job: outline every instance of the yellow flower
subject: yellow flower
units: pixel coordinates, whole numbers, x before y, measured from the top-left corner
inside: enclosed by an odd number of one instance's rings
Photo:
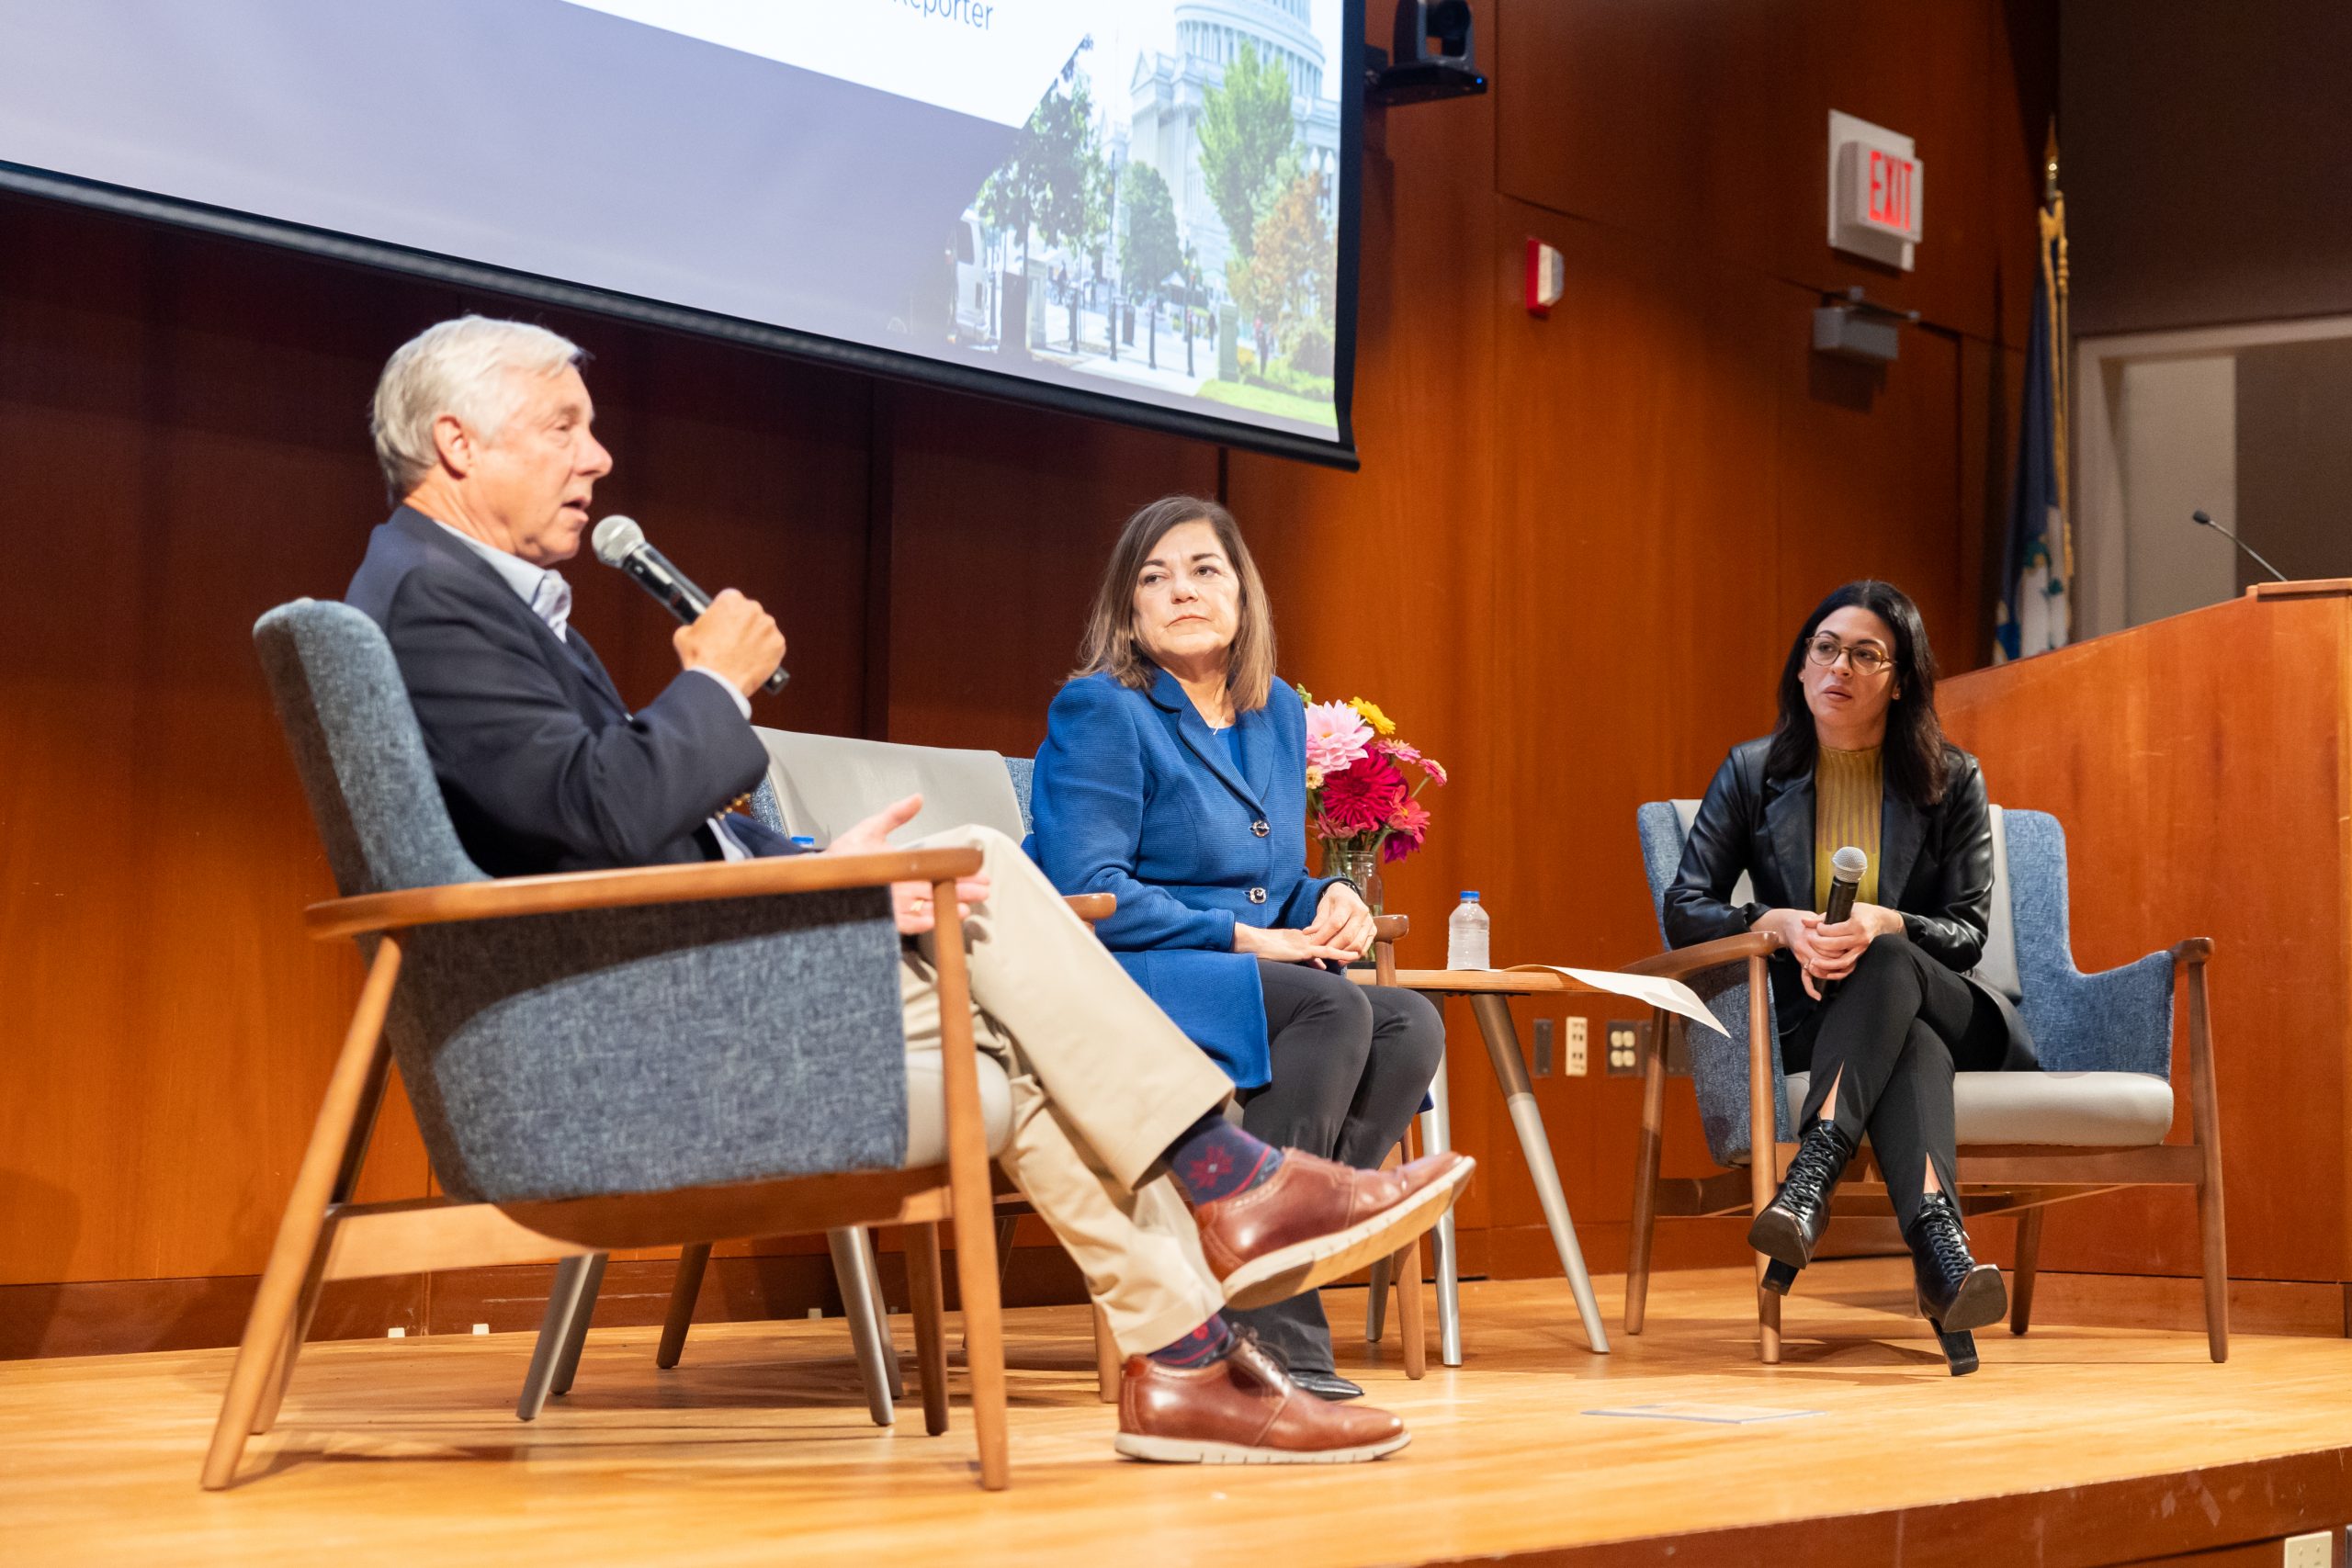
[[[1306,788],[1311,791],[1321,788],[1324,782],[1324,769],[1309,763],[1306,775]]]
[[[1397,726],[1375,705],[1363,698],[1351,698],[1348,705],[1382,738],[1394,736]]]

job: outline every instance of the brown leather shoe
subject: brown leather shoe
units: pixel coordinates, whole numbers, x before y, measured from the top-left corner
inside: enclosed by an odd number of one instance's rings
[[[1394,1414],[1358,1405],[1332,1404],[1294,1387],[1277,1361],[1252,1339],[1238,1335],[1231,1354],[1207,1366],[1192,1370],[1168,1367],[1139,1356],[1125,1361],[1121,1381],[1118,1453],[1139,1460],[1193,1463],[1349,1463],[1376,1459],[1405,1447],[1410,1437]]]
[[[1476,1162],[1453,1150],[1433,1155],[1393,1170],[1361,1170],[1288,1148],[1275,1175],[1253,1189],[1197,1207],[1194,1214],[1204,1256],[1231,1305],[1247,1309],[1285,1300],[1394,1252],[1434,1224],[1457,1198]]]

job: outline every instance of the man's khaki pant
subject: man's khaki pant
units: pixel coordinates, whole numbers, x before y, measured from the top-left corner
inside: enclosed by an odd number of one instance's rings
[[[1223,1293],[1202,1255],[1190,1209],[1159,1159],[1176,1137],[1230,1095],[1231,1083],[1119,966],[1013,840],[993,829],[968,826],[927,837],[916,846],[980,848],[991,894],[965,921],[976,1045],[1001,1064],[1012,1085],[1013,1127],[998,1161],[1077,1261],[1123,1355],[1140,1354],[1170,1344],[1222,1309]],[[900,971],[909,1051],[939,1049],[939,1012],[932,937],[910,947]]]

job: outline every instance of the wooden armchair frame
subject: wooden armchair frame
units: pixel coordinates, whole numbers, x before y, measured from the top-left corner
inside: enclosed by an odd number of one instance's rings
[[[2186,1186],[2195,1190],[2199,1224],[2204,1310],[2210,1355],[2216,1363],[2227,1359],[2227,1273],[2220,1135],[2206,971],[2213,949],[2211,939],[2195,937],[2172,948],[2175,983],[2187,990],[2191,1142],[2127,1147],[1962,1145],[1957,1151],[1958,1199],[1965,1214],[2016,1214],[2018,1224],[2009,1328],[2022,1336],[2030,1324],[2041,1224],[2048,1204],[2135,1186]],[[1778,1143],[1766,961],[1784,944],[1776,934],[1752,932],[1668,952],[1627,967],[1629,973],[1679,978],[1744,961],[1748,985],[1750,1160],[1747,1173],[1725,1169],[1709,1177],[1664,1180],[1658,1177],[1668,1029],[1684,1027],[1680,1018],[1656,1010],[1643,1065],[1643,1114],[1637,1157],[1624,1319],[1628,1335],[1643,1331],[1655,1221],[1660,1217],[1711,1217],[1760,1213],[1777,1190],[1797,1145]],[[1834,1214],[1883,1213],[1886,1185],[1871,1153],[1858,1154],[1832,1202]],[[1757,1257],[1759,1358],[1768,1364],[1781,1359],[1781,1296],[1759,1286],[1767,1259]]]
[[[937,1224],[989,1213],[989,1160],[954,883],[980,868],[978,850],[934,849],[847,856],[809,856],[504,879],[353,897],[311,906],[305,919],[313,940],[374,935],[379,942],[251,1310],[201,1475],[208,1490],[232,1483],[248,1437],[268,1431],[274,1422],[323,1284],[332,1280],[477,1265],[530,1262],[638,1247],[716,1241],[886,1223],[908,1226],[908,1259],[928,1432],[944,1433],[948,1417]],[[401,932],[418,925],[876,886],[906,880],[932,884],[937,907],[947,1163],[917,1169],[833,1174],[642,1194],[499,1204],[435,1199],[359,1204],[352,1199],[391,1066],[383,1026],[402,962]],[[998,1491],[1009,1483],[1001,1312],[991,1228],[984,1222],[959,1226],[956,1248],[982,1487]]]

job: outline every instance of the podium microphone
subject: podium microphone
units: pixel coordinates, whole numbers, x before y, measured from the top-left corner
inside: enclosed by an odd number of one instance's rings
[[[1868,865],[1867,854],[1858,847],[1849,845],[1839,849],[1831,856],[1832,883],[1823,920],[1824,925],[1843,923],[1850,918],[1858,895],[1859,886]]]
[[[614,513],[596,524],[592,535],[592,548],[599,560],[626,573],[683,624],[694,624],[709,606],[712,599],[646,541],[642,526],[628,516]],[[772,694],[782,690],[790,677],[781,666],[767,678],[761,690]]]
[[[2281,571],[2237,536],[2215,522],[2208,513],[2200,509],[2192,512],[2191,518],[2194,523],[2212,529],[2231,540],[2233,545],[2257,563],[2276,581],[2283,582],[2290,581]]]

